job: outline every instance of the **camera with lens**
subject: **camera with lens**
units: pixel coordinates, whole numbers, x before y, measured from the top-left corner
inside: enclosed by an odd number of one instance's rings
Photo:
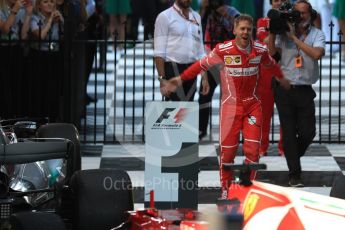
[[[288,22],[294,24],[300,23],[301,19],[300,12],[296,10],[293,9],[293,5],[290,3],[286,2],[278,9],[280,10],[273,9],[269,10],[268,14],[267,15],[270,20],[270,24],[269,31],[274,34],[282,34],[289,31],[289,29]]]

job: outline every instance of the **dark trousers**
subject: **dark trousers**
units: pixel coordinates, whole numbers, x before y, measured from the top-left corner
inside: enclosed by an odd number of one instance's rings
[[[91,74],[94,61],[97,50],[97,47],[98,43],[94,42],[86,42],[85,45],[85,54],[84,58],[85,62],[85,93],[84,95],[86,98],[87,94],[87,85]],[[93,14],[88,20],[87,26],[85,30],[79,34],[80,38],[83,40],[94,40],[101,39],[102,31],[97,31],[99,30],[98,26],[99,18],[96,14]],[[96,63],[96,67],[98,68],[99,67]],[[101,58],[102,54],[100,57]]]
[[[283,146],[286,159],[289,170],[289,176],[295,178],[299,178],[301,173],[301,164],[300,159],[305,153],[307,148],[308,148],[316,134],[316,127],[315,108],[314,99],[316,95],[312,87],[308,85],[300,86],[292,86],[290,90],[285,90],[279,86],[279,85],[275,80],[274,93],[275,102],[278,110],[279,117],[284,139]]]
[[[196,90],[196,78],[194,78],[194,79],[186,81],[184,81],[182,87],[177,88],[176,92],[171,94],[169,98],[165,98],[166,101],[193,101]],[[165,65],[165,78],[168,79],[180,75],[184,70],[188,68],[191,64],[180,64],[172,62],[165,62],[164,67]]]
[[[210,115],[212,111],[212,98],[214,94],[215,88],[219,85],[220,81],[220,66],[213,66],[207,71],[208,81],[210,88],[210,89],[209,93],[205,95],[199,94],[199,101],[198,99],[199,107],[199,130],[201,135],[206,135],[209,121]],[[200,88],[201,90],[202,88],[202,84]]]

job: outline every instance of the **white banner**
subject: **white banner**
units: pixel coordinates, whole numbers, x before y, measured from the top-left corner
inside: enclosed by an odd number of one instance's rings
[[[146,104],[145,123],[145,148],[146,152],[145,159],[145,206],[149,201],[149,193],[152,189],[154,193],[155,204],[157,208],[197,208],[198,170],[198,164],[199,160],[198,153],[198,136],[199,132],[198,125],[199,123],[198,118],[199,110],[198,103],[194,102],[149,102]]]

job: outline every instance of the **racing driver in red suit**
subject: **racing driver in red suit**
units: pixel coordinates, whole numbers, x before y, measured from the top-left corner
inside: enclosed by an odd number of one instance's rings
[[[242,130],[243,140],[243,151],[245,155],[245,163],[258,162],[259,158],[259,150],[261,139],[261,126],[262,118],[261,103],[256,94],[256,89],[258,81],[259,68],[269,68],[271,72],[280,82],[281,86],[288,89],[291,84],[284,78],[279,66],[269,55],[266,45],[260,42],[254,42],[252,38],[253,20],[251,16],[247,15],[240,15],[235,20],[235,24],[234,29],[235,39],[218,44],[209,54],[202,59],[196,62],[182,73],[181,75],[173,78],[168,81],[162,80],[163,84],[161,90],[162,94],[166,96],[175,91],[177,87],[181,85],[183,80],[190,80],[192,77],[216,64],[222,64],[221,75],[221,95],[220,118],[220,166],[224,163],[233,163],[238,147],[240,130]],[[220,177],[222,192],[221,199],[227,199],[227,190],[233,178],[231,172],[220,167]],[[255,173],[251,172],[251,179],[255,178]]]

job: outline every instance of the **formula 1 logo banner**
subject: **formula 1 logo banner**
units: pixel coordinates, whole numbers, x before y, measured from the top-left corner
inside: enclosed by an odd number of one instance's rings
[[[150,129],[178,129],[182,127],[182,123],[188,113],[189,108],[165,108],[162,113],[157,120]]]
[[[146,142],[150,141],[152,136],[154,144],[155,143],[160,140],[162,145],[158,147],[174,145],[177,143],[181,144],[181,141],[188,142],[198,142],[198,104],[195,102],[148,102],[146,106],[145,119],[145,130]],[[174,130],[173,132],[170,130]]]
[[[186,208],[197,208],[197,198],[198,164],[199,159],[198,154],[198,135],[199,131],[198,127],[199,121],[198,122],[199,107],[197,102],[148,102],[146,105],[145,118],[145,195],[154,189],[156,207],[161,208],[173,207]],[[145,197],[145,205],[149,201],[149,197]],[[187,190],[187,184],[190,185]]]

